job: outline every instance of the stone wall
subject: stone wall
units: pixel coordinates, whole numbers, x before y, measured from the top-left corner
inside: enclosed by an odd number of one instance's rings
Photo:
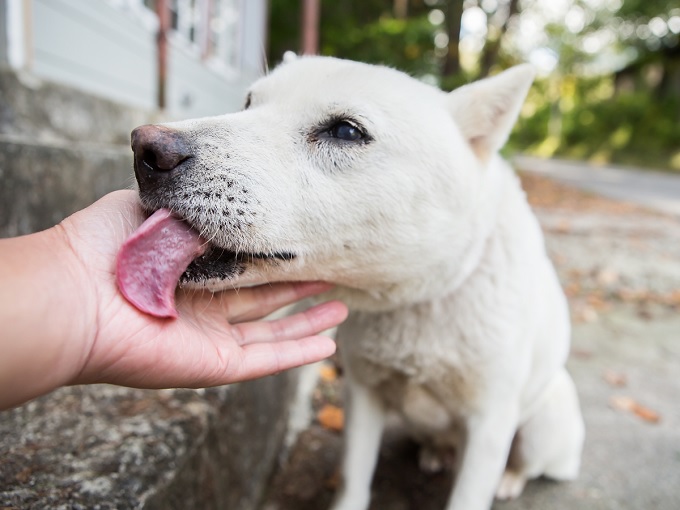
[[[260,501],[284,440],[289,407],[298,383],[295,371],[247,383],[200,391],[186,390],[143,391],[104,385],[64,388],[11,411],[0,412],[0,509],[225,509],[254,510]],[[155,120],[156,115],[136,111],[63,87],[0,71],[0,237],[24,234],[47,228],[112,190],[132,185],[132,156],[129,147],[129,131],[137,125]]]
[[[0,415],[0,507],[7,509],[151,509],[155,510],[218,509],[253,510],[257,507],[276,460],[285,432],[287,405],[294,392],[296,375],[289,373],[238,385],[202,390],[135,390],[107,385],[65,388]]]

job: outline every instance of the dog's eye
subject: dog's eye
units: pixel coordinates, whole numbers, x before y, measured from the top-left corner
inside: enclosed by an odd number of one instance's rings
[[[244,110],[246,110],[251,106],[252,98],[252,93],[248,93],[247,97],[246,98],[244,106]]]
[[[340,121],[331,127],[327,132],[330,137],[341,140],[351,142],[360,140],[364,138],[363,132],[355,125],[347,121]]]

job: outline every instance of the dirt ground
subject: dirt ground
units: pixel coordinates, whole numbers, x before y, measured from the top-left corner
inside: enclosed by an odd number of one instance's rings
[[[523,185],[545,231],[548,250],[555,263],[570,302],[574,330],[569,368],[577,384],[588,428],[581,476],[576,482],[556,483],[545,480],[532,481],[518,501],[496,503],[493,510],[562,510],[578,508],[601,510],[677,510],[680,506],[680,315],[680,223],[674,218],[576,190],[535,175],[522,175]],[[274,477],[265,510],[322,510],[328,507],[339,482],[338,469],[341,454],[342,404],[342,371],[335,360],[322,365],[312,403],[315,419],[298,437]],[[404,436],[397,426],[387,432],[374,479],[371,510],[443,510],[454,475],[449,468],[432,475],[418,470],[418,445]]]

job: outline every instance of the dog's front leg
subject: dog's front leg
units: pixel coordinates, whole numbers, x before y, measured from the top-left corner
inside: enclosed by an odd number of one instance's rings
[[[343,480],[341,489],[336,497],[332,510],[367,510],[370,502],[370,490],[373,473],[377,462],[381,439],[385,423],[385,412],[382,404],[372,390],[351,380],[348,373],[347,381],[348,387],[347,393],[348,401],[345,406],[346,412],[346,421],[344,433],[344,455],[342,469]]]
[[[448,503],[447,510],[489,510],[493,502],[495,492],[505,468],[511,445],[518,423],[519,414],[516,406],[506,405],[486,410],[487,412],[474,416],[467,420],[464,447],[453,491]]]

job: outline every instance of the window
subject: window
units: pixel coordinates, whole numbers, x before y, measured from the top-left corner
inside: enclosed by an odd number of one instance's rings
[[[204,53],[204,57],[212,59],[232,69],[240,67],[240,45],[241,35],[240,30],[241,8],[239,0],[215,0],[209,18],[206,53]]]
[[[166,4],[169,11],[170,27],[174,34],[173,39],[179,44],[187,48],[215,68],[226,71],[239,69],[241,64],[241,19],[243,15],[243,3],[247,0],[166,0]],[[108,0],[114,3],[144,5],[147,15],[156,14],[157,0]]]
[[[192,44],[197,44],[197,34],[200,28],[201,14],[201,7],[208,3],[206,0],[169,0],[168,5],[170,13],[170,25],[172,29],[187,41]]]

